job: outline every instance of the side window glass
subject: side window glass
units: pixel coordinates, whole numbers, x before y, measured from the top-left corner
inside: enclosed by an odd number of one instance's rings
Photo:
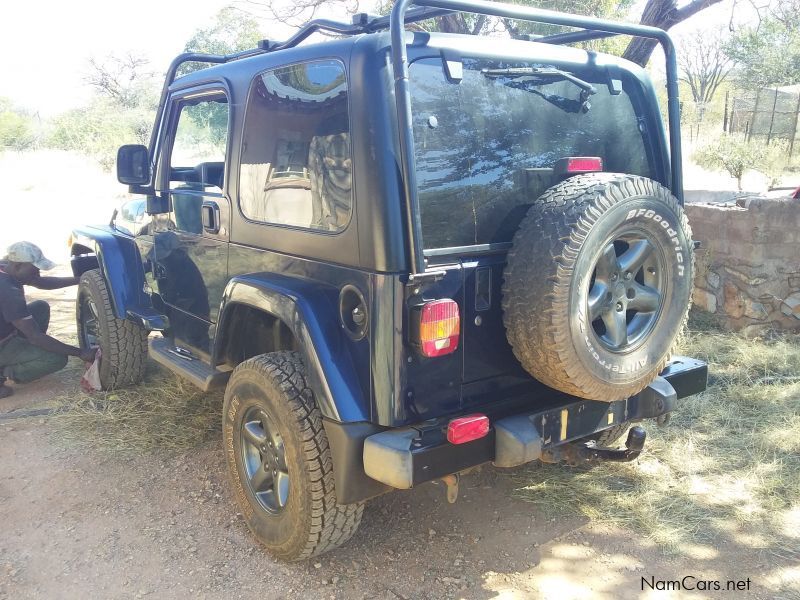
[[[347,87],[344,66],[337,60],[326,60],[294,65],[266,72],[257,76],[251,88],[244,123],[239,192],[241,212],[248,218],[255,221],[334,232],[344,229],[349,222],[352,210],[352,167],[347,98]]]
[[[184,102],[181,106],[174,135],[169,163],[169,186],[175,229],[192,233],[202,234],[202,211],[203,195],[222,194],[225,170],[225,160],[228,137],[228,105],[225,96],[214,96]]]

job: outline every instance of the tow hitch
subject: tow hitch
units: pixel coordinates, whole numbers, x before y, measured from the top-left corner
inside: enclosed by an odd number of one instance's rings
[[[570,466],[575,466],[585,462],[598,462],[604,460],[622,462],[632,461],[638,457],[643,449],[646,437],[646,431],[640,426],[634,426],[629,432],[625,445],[625,449],[609,449],[596,447],[594,441],[568,443],[552,448],[543,451],[540,461],[550,463],[565,463]]]

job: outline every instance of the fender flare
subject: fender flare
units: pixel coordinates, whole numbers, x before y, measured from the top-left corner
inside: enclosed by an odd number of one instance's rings
[[[221,351],[219,345],[234,305],[245,305],[262,311],[280,320],[293,334],[299,343],[299,351],[306,365],[308,378],[323,417],[339,422],[369,421],[369,405],[360,388],[357,373],[347,351],[342,346],[344,333],[340,326],[337,311],[328,306],[319,288],[301,280],[272,273],[260,273],[234,277],[227,284],[220,307],[218,327],[213,354],[215,361]]]
[[[94,251],[98,265],[108,285],[111,295],[110,300],[116,317],[122,319],[127,318],[127,311],[141,304],[138,290],[142,290],[143,278],[141,264],[136,247],[132,239],[130,244],[121,244],[115,235],[108,229],[96,227],[77,228],[72,231],[72,246],[79,245]],[[76,277],[81,275],[84,270],[77,273],[73,267]],[[77,263],[73,255],[73,266]]]

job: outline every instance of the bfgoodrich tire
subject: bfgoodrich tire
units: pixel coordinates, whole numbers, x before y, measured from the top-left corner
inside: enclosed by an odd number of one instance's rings
[[[84,349],[94,346],[99,346],[102,352],[100,367],[100,378],[102,389],[107,390],[139,383],[144,376],[146,365],[148,331],[130,321],[116,317],[110,300],[110,295],[102,274],[98,268],[85,272],[80,278],[76,311],[80,347]]]
[[[605,173],[575,176],[551,188],[533,204],[516,233],[504,275],[503,297],[504,319],[510,343],[522,366],[540,381],[557,390],[588,399],[610,401],[631,397],[649,384],[666,365],[675,338],[686,321],[693,279],[693,250],[690,227],[677,200],[664,187],[644,177]]]
[[[341,505],[337,502],[331,453],[320,413],[306,379],[304,365],[296,352],[276,352],[255,357],[240,364],[232,375],[225,393],[223,424],[224,447],[234,494],[247,524],[256,537],[274,556],[288,560],[299,560],[329,551],[347,541],[357,531],[363,512],[363,503]]]

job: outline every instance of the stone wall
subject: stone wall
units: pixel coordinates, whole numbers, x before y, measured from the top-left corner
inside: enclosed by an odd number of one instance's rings
[[[695,239],[701,242],[701,248],[695,252],[696,265],[695,288],[693,299],[695,307],[715,315],[724,327],[751,335],[757,335],[769,329],[800,330],[800,201],[788,199],[749,198],[738,201],[736,205],[689,204],[685,207]]]

